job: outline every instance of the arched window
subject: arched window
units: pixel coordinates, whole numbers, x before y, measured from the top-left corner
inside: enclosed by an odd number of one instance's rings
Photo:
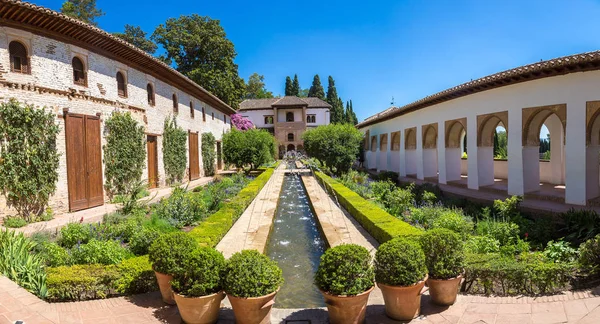
[[[264,116],[264,124],[273,124],[274,122],[273,116],[269,115],[270,116]]]
[[[203,122],[206,122],[206,118],[205,107],[202,107],[202,118]]]
[[[86,74],[83,62],[77,57],[74,57],[72,60],[73,76],[73,80],[74,84],[84,86],[88,85],[87,84]]]
[[[175,94],[172,95],[173,107],[173,111],[174,113],[178,113],[178,102],[177,95]]]
[[[30,73],[29,66],[29,62],[27,50],[25,46],[21,43],[16,41],[12,41],[9,45],[10,66],[11,72],[28,74]]]
[[[195,116],[194,108],[193,103],[194,102],[190,102],[190,114],[191,118],[194,118]]]
[[[293,122],[294,120],[294,116],[293,112],[287,112],[286,115],[286,122]]]
[[[294,134],[292,133],[288,133],[287,137],[288,139],[288,141],[294,141]]]
[[[314,115],[307,115],[307,123],[315,123],[316,121],[316,116]]]
[[[151,106],[155,106],[155,95],[154,90],[152,84],[148,83],[147,86],[147,96],[148,104]]]
[[[127,97],[127,88],[126,81],[125,77],[122,72],[117,72],[116,78],[117,80],[118,91],[118,95],[121,97]]]

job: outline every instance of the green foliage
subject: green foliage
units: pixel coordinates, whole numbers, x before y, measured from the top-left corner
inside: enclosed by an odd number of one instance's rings
[[[238,297],[258,297],[267,295],[276,291],[284,282],[282,271],[278,266],[276,262],[270,259],[265,255],[255,250],[243,250],[232,255],[230,259],[226,262],[223,279],[223,289],[229,294]]]
[[[42,256],[34,253],[33,252],[37,244],[22,234],[7,230],[0,230],[0,273],[24,288],[41,298],[45,298],[47,294],[46,277],[46,273],[44,265],[45,260]]]
[[[561,228],[561,232],[566,235],[565,239],[574,243],[575,244],[579,244],[592,238],[600,233],[600,215],[593,210],[582,210],[570,209],[569,211],[560,215],[564,223],[564,227]]]
[[[104,298],[108,297],[113,289],[115,280],[120,276],[115,266],[92,265],[76,265],[74,266],[65,266],[54,268],[47,268],[48,276],[47,280],[48,292],[48,299],[51,301],[66,301],[92,299]]]
[[[591,273],[598,273],[600,270],[600,234],[595,237],[584,242],[579,248],[579,255],[578,262],[581,268],[585,271]]]
[[[131,252],[121,245],[119,242],[111,240],[102,241],[94,239],[92,239],[86,244],[78,245],[72,249],[72,259],[74,264],[103,264],[107,265],[112,264],[116,264],[132,256]]]
[[[463,241],[457,233],[447,229],[441,228],[425,232],[421,237],[421,244],[426,257],[426,262],[430,277],[434,279],[448,279],[456,277],[463,271],[464,259]]]
[[[344,123],[344,110],[343,103],[340,99],[337,93],[337,89],[336,88],[334,79],[330,75],[328,78],[328,87],[326,96],[326,100],[332,107],[330,111],[330,123]]]
[[[395,188],[387,197],[386,201],[384,201],[384,205],[389,213],[397,217],[402,217],[408,209],[413,206],[415,198],[414,195],[410,189]]]
[[[449,229],[461,235],[463,239],[468,237],[472,233],[474,225],[472,221],[469,217],[464,215],[460,209],[445,209],[439,217],[434,220],[433,219],[432,228],[442,228]]]
[[[239,169],[243,169],[249,166],[247,171],[254,170],[261,165],[273,160],[275,153],[275,140],[273,136],[265,130],[257,129],[250,129],[246,131],[240,131],[233,128],[231,131],[223,135],[223,156],[225,163],[234,165]]]
[[[160,218],[168,220],[174,227],[181,228],[193,224],[195,220],[194,208],[189,194],[183,188],[175,187],[169,197],[161,200],[161,201],[155,209],[156,215]]]
[[[105,172],[105,186],[110,195],[121,194],[129,194],[137,185],[141,178],[146,159],[144,127],[138,124],[138,122],[132,117],[130,112],[114,112],[105,122],[105,128],[107,132],[106,139],[106,143],[103,148]]]
[[[197,242],[188,234],[181,232],[174,232],[161,236],[153,242],[149,248],[149,259],[152,264],[154,270],[160,273],[167,274],[174,274],[180,271],[182,265],[180,261],[185,256],[198,247]]]
[[[313,81],[308,93],[308,97],[315,97],[321,99],[321,100],[325,100],[325,93],[322,85],[321,84],[320,78],[318,74],[316,74],[313,79]]]
[[[495,200],[493,206],[494,209],[501,218],[508,220],[515,218],[520,216],[519,208],[522,201],[522,197],[518,196],[512,196],[503,201],[501,200]]]
[[[523,240],[519,238],[515,241],[510,243],[511,244],[504,245],[500,247],[500,252],[502,255],[509,256],[514,256],[519,255],[526,252],[529,252],[531,248],[529,242]]]
[[[253,73],[249,78],[246,87],[246,92],[245,99],[256,99],[273,98],[273,93],[267,90],[265,86],[264,80],[264,76],[257,73]]]
[[[215,173],[216,149],[216,142],[215,138],[212,133],[208,132],[202,133],[201,142],[201,151],[205,176],[213,176]]]
[[[20,228],[26,226],[28,223],[25,219],[17,216],[8,216],[3,219],[3,226],[9,228]]]
[[[323,125],[306,131],[302,136],[305,150],[309,156],[316,158],[322,163],[333,171],[336,175],[340,175],[348,171],[356,160],[356,157],[359,152],[359,146],[362,145],[362,133],[352,125],[344,124],[332,124],[328,125]]]
[[[425,205],[430,205],[430,206],[435,204],[438,202],[438,198],[435,193],[427,191],[424,191],[422,197],[422,203]]]
[[[301,90],[297,74],[295,74],[293,80],[291,88],[291,96],[300,96],[300,92]]]
[[[177,125],[175,117],[173,117],[165,119],[163,135],[163,160],[167,182],[173,184],[171,183],[181,182],[185,173],[187,161],[187,149],[186,151],[187,133],[181,127]]]
[[[106,14],[100,9],[96,8],[96,0],[66,0],[62,5],[60,11],[65,15],[77,19],[81,21],[92,25],[97,26],[96,19]]]
[[[63,247],[67,248],[71,248],[77,244],[85,244],[92,238],[92,234],[88,225],[80,223],[68,223],[67,225],[61,228],[60,233],[58,239],[59,244]]]
[[[548,242],[546,249],[543,251],[543,255],[549,260],[555,262],[567,263],[571,263],[576,260],[578,255],[578,251],[572,247],[569,243],[561,240],[562,241],[552,241]]]
[[[136,26],[125,24],[123,33],[113,33],[113,35],[120,38],[125,41],[150,54],[154,54],[156,52],[157,46],[153,41],[147,38],[146,33],[142,30],[140,26]]]
[[[13,98],[8,101],[0,104],[0,192],[5,196],[7,205],[16,209],[18,216],[30,222],[43,213],[48,203],[49,197],[55,192],[58,179],[59,154],[56,148],[56,137],[59,132],[59,128],[55,121],[55,116],[52,112],[37,108],[32,105],[24,105]]]
[[[236,54],[233,43],[227,38],[224,30],[219,21],[206,16],[194,14],[187,16],[181,16],[177,18],[169,18],[164,24],[160,24],[153,33],[152,39],[166,50],[166,61],[174,62],[177,70],[222,100],[227,104],[235,108],[245,95],[245,87],[244,80],[238,76],[238,67],[234,61]]]
[[[508,150],[507,146],[508,140],[506,131],[501,131],[496,133],[495,132],[494,149],[494,158],[499,159],[507,159],[508,157]]]
[[[492,253],[496,253],[500,252],[500,242],[496,238],[486,235],[481,236],[472,236],[468,238],[465,242],[464,247],[467,253],[475,254]]]
[[[129,242],[129,247],[130,251],[136,255],[144,255],[148,253],[148,248],[161,234],[159,231],[153,228],[142,227],[140,230],[133,234]]]
[[[221,253],[212,248],[206,247],[200,247],[184,255],[179,262],[182,263],[181,271],[174,273],[171,283],[173,290],[177,293],[189,297],[199,297],[209,295],[221,291],[221,274],[224,270],[225,266],[225,259]],[[255,265],[261,268],[262,263],[248,264],[250,266]],[[258,273],[259,276],[265,273]]]
[[[354,244],[342,244],[327,250],[321,257],[319,266],[315,276],[315,283],[319,289],[333,295],[346,295],[348,296],[357,295],[370,289],[374,284],[374,271],[371,262],[371,256],[368,250],[361,246]]]
[[[505,245],[514,243],[519,237],[519,227],[516,223],[502,221],[493,219],[486,219],[478,222],[476,228],[476,233],[479,235],[492,237],[499,241],[500,245]]]
[[[387,285],[398,286],[410,286],[424,279],[428,271],[425,262],[425,255],[419,243],[406,238],[396,238],[380,245],[375,255],[375,276],[376,282]]]
[[[119,274],[118,278],[114,281],[116,291],[121,294],[136,294],[154,291],[158,290],[156,278],[147,255],[140,257],[132,258],[128,259],[117,265],[117,267]]]
[[[68,265],[72,264],[71,256],[67,250],[56,243],[52,242],[44,242],[41,247],[40,255],[44,256],[46,261],[45,262],[47,266],[54,267]]]
[[[292,96],[293,89],[292,82],[291,78],[288,76],[286,76],[285,85],[285,96]]]

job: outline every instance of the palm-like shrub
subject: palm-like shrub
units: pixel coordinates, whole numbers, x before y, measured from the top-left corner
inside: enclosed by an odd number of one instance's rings
[[[16,283],[40,297],[45,298],[47,294],[46,281],[46,274],[44,264],[44,257],[39,254],[32,253],[37,244],[20,233],[18,234],[13,231],[5,231],[0,231],[0,273]]]
[[[349,296],[361,294],[374,286],[374,272],[371,263],[371,256],[366,248],[355,244],[344,244],[328,249],[321,257],[320,262],[315,279],[315,283],[319,289],[333,295],[345,295]]]
[[[276,291],[284,282],[282,271],[275,261],[271,260],[265,255],[255,250],[244,250],[234,254],[226,263],[223,279],[223,287],[227,294],[237,297],[258,297],[267,295]]]
[[[428,271],[431,278],[436,279],[448,279],[453,278],[462,273],[464,265],[464,257],[463,242],[460,235],[451,230],[440,228],[431,230],[421,236],[421,244],[425,254]]]
[[[185,256],[189,254],[198,247],[198,243],[190,236],[183,232],[173,232],[159,237],[151,244],[148,250],[149,254],[149,259],[152,264],[153,269],[157,272],[165,274],[174,274],[181,270],[182,263],[181,262]]]
[[[199,297],[209,295],[221,291],[221,273],[225,266],[225,259],[221,253],[212,248],[204,247],[200,247],[182,256],[180,270],[174,274],[171,283],[173,290],[177,293],[189,297]]]
[[[585,242],[580,246],[579,251],[579,263],[583,270],[593,273],[597,273],[600,269],[600,234]]]
[[[378,283],[394,286],[410,286],[424,279],[427,273],[427,267],[425,263],[425,255],[419,243],[403,237],[393,239],[381,245],[378,249],[375,255],[375,278]]]

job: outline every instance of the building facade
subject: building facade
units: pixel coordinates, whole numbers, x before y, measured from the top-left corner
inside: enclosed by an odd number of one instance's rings
[[[293,96],[286,96],[282,98],[258,99],[247,99],[240,104],[239,114],[253,122],[256,127],[262,129],[266,129],[274,135],[278,143],[278,149],[280,158],[286,151],[303,151],[303,147],[302,134],[308,129],[316,127],[320,125],[326,125],[330,123],[330,113],[331,105],[321,99],[312,97],[306,98],[301,98]]]
[[[108,200],[103,187],[104,166],[102,150],[106,136],[104,122],[114,111],[128,111],[146,130],[148,159],[144,173],[150,187],[166,187],[162,148],[162,136],[165,119],[175,116],[178,125],[188,131],[188,162],[186,181],[199,178],[203,172],[202,160],[199,156],[202,132],[211,132],[219,142],[223,133],[231,128],[229,116],[236,111],[192,81],[158,60],[133,46],[99,29],[50,10],[20,1],[0,0],[0,100],[5,101],[14,98],[23,103],[53,112],[60,129],[56,146],[61,154],[57,189],[49,204],[58,212],[74,211],[97,206]],[[0,216],[12,213],[0,199]]]
[[[600,51],[564,57],[523,66],[478,79],[437,93],[402,107],[393,107],[366,119],[357,126],[365,134],[366,164],[371,169],[396,171],[403,177],[412,177],[447,184],[454,184],[474,190],[496,190],[512,195],[522,195],[526,198],[544,199],[576,205],[598,205],[600,194],[599,168],[600,136]],[[508,141],[508,158],[502,161],[494,158],[494,130],[500,126],[506,128]],[[549,130],[551,142],[550,161],[541,161],[539,153],[540,131],[543,125]],[[461,158],[466,150],[467,159]],[[462,146],[466,136],[466,147]]]

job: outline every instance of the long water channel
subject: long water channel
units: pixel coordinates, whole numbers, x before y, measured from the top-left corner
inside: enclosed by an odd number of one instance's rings
[[[319,262],[320,257],[326,249],[326,243],[319,230],[316,217],[311,208],[310,201],[299,174],[291,172],[286,174],[284,178],[273,225],[267,247],[267,255],[278,263],[282,269],[285,282],[276,297],[276,308],[300,308],[321,307],[325,306],[322,296],[313,283],[314,278]],[[293,162],[288,164],[287,169],[295,169]]]

